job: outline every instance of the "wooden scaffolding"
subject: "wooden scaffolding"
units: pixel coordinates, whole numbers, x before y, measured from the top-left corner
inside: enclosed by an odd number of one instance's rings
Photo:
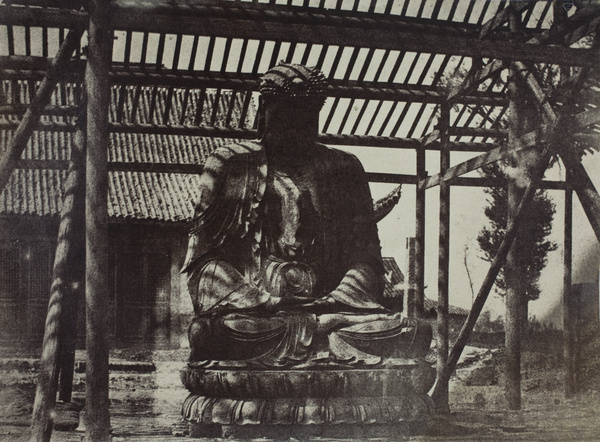
[[[11,132],[0,159],[0,190],[7,186],[15,169],[68,169],[43,348],[41,371],[34,408],[31,440],[49,440],[60,372],[60,397],[70,399],[73,362],[73,306],[85,291],[87,362],[86,403],[88,440],[105,440],[109,431],[108,341],[104,321],[107,305],[107,192],[109,171],[123,170],[197,173],[197,166],[180,161],[162,164],[107,160],[109,133],[144,133],[255,139],[257,122],[247,116],[261,74],[280,60],[319,66],[331,80],[323,113],[320,141],[332,145],[403,149],[414,153],[416,174],[368,173],[371,182],[404,183],[416,188],[416,301],[411,315],[418,316],[423,307],[425,252],[425,190],[439,186],[438,373],[433,396],[440,411],[448,408],[448,381],[502,266],[514,266],[513,254],[523,216],[537,188],[565,191],[565,339],[566,393],[573,394],[574,385],[568,300],[571,284],[571,212],[573,190],[600,240],[600,197],[581,162],[582,154],[600,146],[600,63],[597,32],[600,21],[600,7],[592,1],[354,0],[129,0],[97,1],[13,0],[0,5],[0,78],[3,86],[0,105],[0,130]],[[510,225],[455,344],[449,349],[448,333],[450,221],[450,186],[502,186],[504,181],[462,176],[483,166],[528,151],[538,159],[526,190],[509,186]],[[520,291],[507,280],[507,397],[510,408],[520,408]],[[68,161],[50,158],[27,158],[22,155],[33,131],[73,132],[75,141]],[[552,158],[559,158],[568,172],[566,181],[543,180],[544,172]],[[428,176],[425,153],[439,152],[440,172]],[[478,153],[470,160],[451,166],[451,153]],[[150,95],[149,112],[142,113],[140,100]],[[85,267],[76,265],[83,252],[85,248]],[[207,90],[215,91],[209,103]]]

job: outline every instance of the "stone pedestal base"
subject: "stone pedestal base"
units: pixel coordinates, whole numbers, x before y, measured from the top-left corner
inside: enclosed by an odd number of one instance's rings
[[[182,372],[182,380],[191,393],[182,406],[183,418],[192,424],[192,432],[196,434],[210,433],[213,438],[221,430],[221,436],[252,438],[259,437],[287,438],[291,436],[299,438],[314,437],[351,437],[355,438],[382,437],[386,435],[412,434],[433,416],[435,406],[427,394],[435,379],[435,370],[427,364],[412,360],[386,361],[385,365],[363,367],[317,366],[296,367],[292,369],[255,369],[229,366],[190,367]]]

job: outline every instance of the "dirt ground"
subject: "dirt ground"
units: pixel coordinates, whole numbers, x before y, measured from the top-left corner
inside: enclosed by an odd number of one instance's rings
[[[387,438],[387,440],[430,441],[513,441],[596,441],[600,440],[600,421],[597,417],[597,411],[600,407],[600,365],[598,356],[600,347],[596,342],[590,346],[587,359],[581,361],[582,391],[573,398],[566,399],[564,394],[561,343],[535,338],[532,345],[525,345],[522,361],[522,411],[507,411],[504,396],[504,381],[502,373],[504,361],[503,349],[468,348],[450,385],[450,413],[439,415],[426,427],[413,436]],[[179,379],[179,371],[185,364],[187,350],[171,351],[116,351],[111,354],[112,369],[110,376],[111,423],[114,440],[142,441],[149,440],[187,440],[173,435],[186,429],[180,422],[180,407],[187,394]],[[0,441],[28,440],[30,419],[34,399],[37,364],[36,359],[3,352],[0,367]],[[80,441],[83,434],[77,412],[83,405],[85,394],[84,368],[79,364],[74,380],[73,404],[58,404],[53,441]],[[76,360],[85,361],[85,354],[78,352]]]

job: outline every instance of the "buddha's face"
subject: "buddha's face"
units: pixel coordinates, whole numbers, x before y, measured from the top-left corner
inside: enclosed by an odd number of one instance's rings
[[[294,145],[304,145],[315,141],[318,134],[319,113],[322,104],[321,100],[301,97],[270,97],[264,101],[265,109],[265,119],[266,137],[271,144],[291,146]]]

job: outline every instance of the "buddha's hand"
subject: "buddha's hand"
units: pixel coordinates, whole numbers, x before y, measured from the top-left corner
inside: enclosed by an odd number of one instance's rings
[[[325,313],[330,312],[333,308],[337,302],[331,297],[325,297],[321,298],[314,299],[309,303],[304,306],[307,310],[310,310],[316,312],[321,311],[319,312]]]
[[[343,313],[331,313],[318,316],[318,332],[328,332],[340,328],[356,324],[361,324],[381,320],[400,320],[402,317],[401,313],[381,313],[365,314]]]
[[[265,308],[269,311],[274,312],[293,309],[294,310],[304,310],[311,306],[315,302],[314,298],[293,296],[294,297],[288,297],[290,296],[283,297],[271,295],[265,304]]]
[[[280,307],[282,300],[282,298],[278,296],[271,295],[265,304],[265,307],[267,311],[274,312],[278,311]]]

